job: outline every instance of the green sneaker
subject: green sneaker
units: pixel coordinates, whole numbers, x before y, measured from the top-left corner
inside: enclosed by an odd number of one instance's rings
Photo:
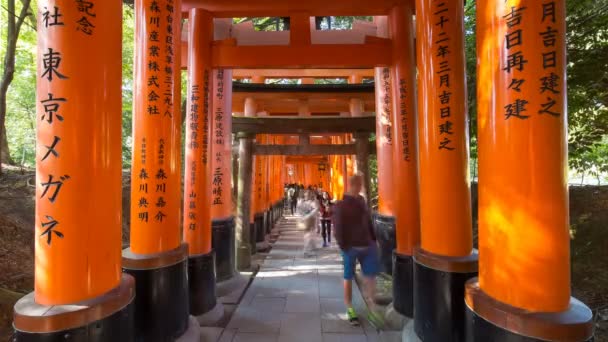
[[[382,330],[385,324],[384,318],[378,313],[371,311],[367,314],[367,319],[370,323],[372,325],[378,330]]]
[[[350,324],[354,326],[359,326],[360,323],[356,312],[352,307],[347,309],[347,317]]]

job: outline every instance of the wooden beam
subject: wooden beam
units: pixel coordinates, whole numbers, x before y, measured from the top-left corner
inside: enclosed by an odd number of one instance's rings
[[[253,153],[256,155],[274,155],[297,156],[319,156],[342,155],[356,155],[356,144],[338,144],[306,145],[259,145],[255,144],[253,148]],[[376,155],[376,146],[374,142],[371,142],[368,149],[369,155]]]
[[[346,79],[353,75],[356,75],[362,78],[374,78],[374,69],[233,69],[233,78],[236,79],[250,78],[253,76],[263,76],[267,78],[288,79],[313,78],[339,78]]]
[[[371,43],[367,44],[321,44],[290,46],[232,46],[220,45],[212,47],[212,67],[217,68],[348,68],[352,69],[363,68],[370,68],[390,65],[392,61],[392,46],[384,43]]]
[[[311,156],[334,155],[356,155],[356,148],[355,144],[351,144],[333,145],[329,144],[317,145],[258,145],[254,145],[253,153],[256,155],[277,155],[300,156]]]
[[[210,12],[216,17],[228,18],[237,17],[264,17],[268,16],[277,17],[288,17],[294,12],[306,12],[311,16],[364,16],[385,15],[396,5],[408,3],[412,0],[323,0],[232,0],[228,1],[224,0],[182,0],[181,12],[186,12],[193,8],[202,8]]]
[[[233,119],[233,133],[266,134],[291,134],[314,133],[354,133],[358,132],[367,133],[371,133],[375,132],[375,116],[349,117],[235,117]]]

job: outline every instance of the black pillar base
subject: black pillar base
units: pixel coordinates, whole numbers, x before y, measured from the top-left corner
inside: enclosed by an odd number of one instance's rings
[[[474,278],[467,282],[465,291],[466,305],[466,342],[484,341],[507,342],[532,342],[555,341],[590,342],[594,341],[593,333],[594,325],[592,312],[586,305],[571,296],[568,310],[556,313],[534,313],[505,304],[494,299],[480,289],[478,279]],[[505,284],[505,286],[518,286],[518,284]]]
[[[255,231],[256,233],[254,241],[257,243],[264,242],[265,240],[265,229],[264,225],[265,223],[265,213],[256,213],[254,217]],[[253,246],[254,246],[255,249],[255,243]]]
[[[264,218],[263,222],[263,226],[264,234],[265,236],[269,234],[270,230],[271,222],[271,214],[269,210],[265,210],[263,214]]]
[[[395,311],[402,315],[410,318],[414,317],[413,303],[414,285],[414,276],[413,257],[408,255],[402,255],[395,252],[393,254],[393,304]]]
[[[379,254],[382,272],[393,275],[393,267],[392,254],[396,247],[396,242],[395,219],[393,216],[388,216],[378,213],[374,213],[373,218],[375,232],[379,246]]]
[[[253,255],[257,253],[257,249],[256,245],[257,241],[257,227],[255,222],[251,222],[253,223],[250,223],[250,234],[249,238],[250,250],[251,255]]]
[[[216,219],[212,220],[212,247],[215,252],[216,281],[219,282],[229,279],[235,274],[235,220],[233,216],[225,219]]]
[[[14,307],[14,334],[10,342],[43,342],[66,341],[83,342],[134,341],[134,314],[135,282],[132,276],[123,275],[119,286],[105,294],[91,300],[70,305],[43,306],[35,303],[33,292],[19,299]]]
[[[135,341],[157,342],[163,342],[176,339],[187,330],[189,321],[188,278],[188,249],[186,244],[183,244],[176,249],[162,253],[150,255],[138,255],[131,252],[129,247],[123,251],[123,271],[135,277],[136,287],[135,310]]]
[[[190,313],[194,316],[198,316],[206,313],[214,308],[217,303],[216,296],[215,256],[214,250],[207,254],[189,256],[188,261],[188,273]]]
[[[477,267],[478,255],[476,250],[466,257],[450,257],[433,254],[421,249],[416,249],[414,257],[414,330],[422,342],[441,342],[445,341],[458,342],[464,341],[465,335],[465,318],[464,289],[466,281],[477,276]]]

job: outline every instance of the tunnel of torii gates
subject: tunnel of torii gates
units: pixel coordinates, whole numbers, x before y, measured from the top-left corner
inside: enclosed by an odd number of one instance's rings
[[[385,252],[391,253],[395,310],[411,320],[417,340],[427,341],[591,341],[593,333],[592,315],[584,304],[570,296],[566,122],[565,0],[490,0],[477,2],[477,82],[479,165],[479,250],[473,249],[472,230],[462,1],[424,0],[284,0],[136,0],[133,133],[129,247],[121,247],[121,23],[121,0],[38,0],[37,164],[35,290],[14,305],[14,341],[156,341],[185,340],[199,317],[215,310],[219,285],[250,266],[250,258],[282,212],[283,183],[317,184],[339,200],[345,190],[345,176],[363,171],[369,192],[368,155],[377,153],[379,204],[374,223]],[[232,17],[281,16],[289,19],[289,31],[257,32],[248,24],[232,25]],[[373,22],[354,21],[353,30],[323,31],[314,29],[315,15],[373,16]],[[180,69],[187,69],[186,130],[181,147]],[[277,86],[261,84],[268,78],[302,78],[301,86]],[[312,85],[314,78],[348,78],[348,84],[331,86]],[[237,170],[234,196],[230,185],[233,170]],[[233,84],[233,79],[252,79],[252,84]],[[369,148],[369,133],[376,133],[376,145]],[[233,132],[239,157],[233,157]]]

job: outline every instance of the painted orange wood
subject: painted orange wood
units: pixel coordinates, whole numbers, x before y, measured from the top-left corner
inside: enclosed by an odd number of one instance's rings
[[[190,14],[189,26],[189,39],[191,43],[188,59],[189,63],[188,74],[188,93],[186,117],[186,148],[185,163],[183,236],[188,245],[190,255],[206,254],[211,251],[211,204],[213,199],[211,183],[212,151],[211,133],[212,111],[218,104],[213,104],[214,97],[212,92],[214,85],[213,71],[210,66],[210,56],[209,45],[213,37],[213,23],[211,14],[200,9],[193,9]]]
[[[414,247],[419,244],[420,234],[419,229],[419,199],[417,153],[416,139],[417,133],[416,124],[415,69],[415,58],[413,15],[413,3],[394,7],[391,11],[389,18],[389,29],[393,44],[393,58],[395,63],[392,69],[393,115],[394,128],[393,133],[395,138],[394,151],[394,182],[397,252],[406,255],[412,255]]]
[[[135,81],[133,123],[133,155],[131,185],[131,251],[137,254],[151,254],[165,252],[176,248],[181,244],[180,238],[181,210],[180,206],[181,190],[181,121],[180,98],[181,76],[178,70],[181,51],[177,42],[181,36],[180,15],[179,11],[170,12],[166,6],[152,7],[154,0],[137,0],[135,4],[135,21],[136,19],[134,77]],[[179,9],[179,0],[169,2]],[[166,18],[171,18],[171,24]]]
[[[35,302],[48,306],[74,303],[94,298],[118,286],[121,275],[121,165],[121,25],[105,25],[106,22],[120,23],[122,19],[122,1],[94,1],[94,17],[81,11],[70,1],[57,1],[39,0],[37,13],[50,15],[48,21],[38,20],[37,117],[35,243]],[[95,27],[77,23],[83,17]]]
[[[469,163],[469,145],[464,44],[464,5],[462,1],[439,2],[431,0],[416,0],[417,59],[425,62],[418,64],[418,115],[421,247],[425,250],[435,254],[447,256],[468,256],[472,250],[472,230]]]
[[[231,186],[232,164],[232,70],[217,69],[212,72],[212,80],[213,88],[211,93],[213,99],[212,103],[211,122],[211,213],[212,219],[219,219],[233,216],[232,207],[232,195]]]
[[[479,277],[481,289],[499,301],[534,312],[558,312],[568,308],[570,297],[570,278],[567,143],[565,12],[565,1],[495,0],[479,2],[477,12],[478,94],[479,174]]]

